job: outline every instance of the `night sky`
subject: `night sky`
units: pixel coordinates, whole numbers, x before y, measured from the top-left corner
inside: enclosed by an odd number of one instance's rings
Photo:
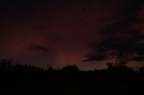
[[[51,64],[55,67],[59,67],[63,66],[67,64],[76,64],[79,68],[83,69],[87,69],[102,68],[106,67],[105,62],[113,62],[117,60],[124,60],[128,61],[129,65],[136,69],[144,65],[144,9],[143,0],[1,0],[0,3],[0,58],[11,58],[18,62],[22,64],[32,64],[32,65],[45,67],[49,64]]]

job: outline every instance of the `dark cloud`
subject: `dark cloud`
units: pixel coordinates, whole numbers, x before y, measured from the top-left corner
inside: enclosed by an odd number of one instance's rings
[[[31,44],[29,47],[30,50],[33,51],[38,51],[49,52],[50,51],[46,46],[38,45]]]
[[[82,61],[85,61],[83,62],[92,61],[96,61],[94,60],[100,61],[105,60],[107,57],[107,55],[103,53],[104,54],[98,53],[94,54],[90,54],[84,57],[87,57],[87,59]]]
[[[117,34],[118,36],[118,34],[121,35],[126,35],[131,34],[131,32],[135,33],[134,32],[137,34],[138,33],[134,31],[130,31],[129,27],[130,29],[132,25],[134,25],[139,24],[141,20],[140,19],[138,16],[139,15],[134,14],[136,15],[131,15],[127,17],[121,19],[112,23],[110,23],[106,25],[103,27],[102,28],[100,32],[102,36],[109,37],[109,36],[113,36]]]
[[[144,40],[144,35],[140,29],[141,29],[140,24],[141,24],[141,20],[139,17],[138,13],[142,6],[142,2],[141,0],[137,1],[136,0],[132,0],[130,4],[128,5],[124,5],[124,9],[121,9],[117,12],[120,12],[120,15],[123,11],[122,18],[120,19],[115,21],[108,24],[103,27],[102,28],[100,32],[101,38],[99,42],[91,44],[91,48],[93,49],[94,53],[90,54],[85,57],[88,58],[84,61],[92,61],[96,60],[97,61],[114,58],[115,59],[131,61],[143,61],[144,51],[144,43],[140,42],[143,40]],[[136,9],[132,10],[133,6]]]
[[[133,61],[144,61],[144,56],[135,56],[130,60]]]
[[[137,60],[139,59],[139,61],[141,60],[138,58],[142,58],[141,56],[143,56],[144,54],[144,43],[140,42],[140,41],[144,40],[144,35],[140,33],[142,32],[141,31],[137,29],[130,29],[126,31],[124,32],[125,33],[121,32],[110,34],[108,36],[108,34],[103,37],[105,38],[102,38],[100,42],[91,44],[92,49],[94,50],[95,54],[93,54],[85,57],[89,58],[87,60],[87,61],[98,60],[99,60],[99,57],[102,58],[101,60],[112,58],[123,59],[127,60],[131,60],[131,57],[133,57],[132,59],[136,61]],[[137,57],[133,55],[137,55],[140,56],[140,57]],[[102,55],[99,54],[103,53],[102,54]]]

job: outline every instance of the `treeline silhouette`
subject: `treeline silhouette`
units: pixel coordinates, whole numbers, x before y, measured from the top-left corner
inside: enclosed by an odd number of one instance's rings
[[[127,62],[122,60],[115,63],[112,62],[106,63],[107,67],[106,69],[102,69],[98,70],[98,69],[86,71],[81,70],[75,65],[67,65],[62,68],[56,69],[53,68],[52,65],[48,65],[48,68],[46,69],[29,65],[25,65],[19,64],[14,63],[13,60],[9,59],[1,59],[0,62],[0,89],[1,87],[0,95],[30,95],[93,95],[108,95],[139,95],[144,95],[143,89],[144,83],[144,67],[141,67],[139,71],[134,71],[133,68],[126,66]]]

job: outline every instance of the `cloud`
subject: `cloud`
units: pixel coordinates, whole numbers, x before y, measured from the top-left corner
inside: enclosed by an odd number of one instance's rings
[[[90,45],[93,50],[93,53],[86,55],[86,57],[87,59],[83,61],[97,61],[109,59],[114,59],[132,61],[144,61],[144,43],[142,42],[144,39],[144,33],[142,33],[140,25],[141,23],[141,19],[140,19],[138,14],[142,6],[141,1],[141,0],[139,2],[135,0],[131,0],[133,1],[128,5],[124,6],[124,9],[122,9],[118,8],[120,13],[123,12],[123,16],[119,19],[110,23],[101,28],[100,33],[101,38],[97,43],[93,43]],[[132,7],[137,8],[132,11],[131,12]],[[138,5],[135,5],[136,4]]]
[[[96,61],[94,60],[100,61],[105,60],[107,57],[108,56],[104,54],[100,54],[96,53],[97,54],[91,54],[84,57],[87,57],[87,59],[82,61],[85,61],[83,62],[92,61]]]
[[[135,56],[130,60],[132,61],[136,61],[141,62],[139,61],[144,61],[144,56]]]
[[[46,46],[38,45],[31,44],[29,47],[30,51],[38,51],[49,52],[50,51]]]
[[[103,60],[111,58],[123,59],[128,60],[138,61],[142,61],[142,60],[144,53],[144,43],[140,41],[144,40],[144,33],[143,35],[139,29],[128,29],[128,26],[125,30],[124,27],[122,30],[124,29],[125,31],[125,32],[118,30],[120,32],[117,32],[111,31],[112,34],[102,34],[104,35],[98,43],[95,43],[91,44],[91,48],[92,48],[94,52],[95,53],[87,56],[86,55],[87,59],[86,61],[91,61],[95,60],[100,61],[98,60]],[[104,33],[107,31],[103,32],[105,31],[102,32]],[[139,57],[136,56],[138,55]],[[108,30],[107,32],[109,32]]]

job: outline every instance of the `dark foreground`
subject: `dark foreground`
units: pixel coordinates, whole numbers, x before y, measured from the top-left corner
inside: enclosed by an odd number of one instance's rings
[[[57,70],[55,70],[51,67],[46,70],[45,70],[31,66],[15,65],[11,65],[7,63],[8,64],[4,64],[0,65],[0,87],[1,87],[0,91],[0,95],[144,95],[144,77],[143,73],[138,72],[134,72],[134,71],[130,69],[125,67],[123,68],[111,68],[103,70],[87,71],[81,71],[75,66],[67,66],[61,69]]]

